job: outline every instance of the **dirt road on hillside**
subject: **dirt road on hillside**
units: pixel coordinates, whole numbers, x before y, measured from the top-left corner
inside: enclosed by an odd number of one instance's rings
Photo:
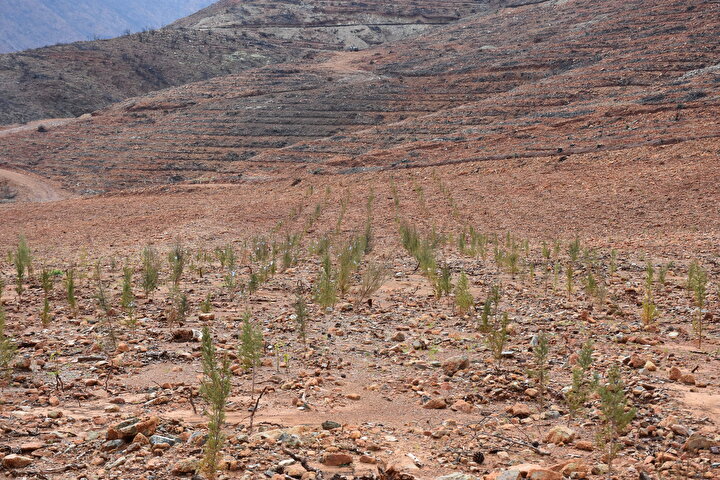
[[[69,198],[71,195],[56,187],[46,180],[26,173],[4,169],[0,169],[0,184],[8,185],[16,194],[12,201],[21,202],[50,202]]]

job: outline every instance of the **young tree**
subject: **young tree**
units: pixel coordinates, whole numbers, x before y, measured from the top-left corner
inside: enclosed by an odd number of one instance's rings
[[[159,280],[160,261],[156,250],[152,246],[148,246],[143,249],[141,257],[142,263],[142,286],[146,295],[149,295],[157,289]]]
[[[474,299],[469,289],[469,281],[467,276],[463,271],[459,278],[455,290],[455,300],[457,309],[460,314],[468,313],[474,305]]]
[[[5,331],[6,325],[6,315],[1,302],[0,305],[0,378],[7,379],[11,372],[10,365],[17,351],[17,347],[14,341],[6,335]]]
[[[223,356],[222,360],[218,360],[215,348],[209,328],[205,326],[202,331],[202,342],[201,347],[204,378],[201,384],[200,393],[208,404],[207,414],[208,420],[208,437],[204,447],[204,456],[198,470],[206,475],[208,479],[214,480],[219,466],[222,447],[225,439],[222,429],[226,416],[225,412],[227,399],[231,391],[231,374],[228,356]]]
[[[535,380],[538,390],[538,399],[541,406],[544,406],[545,392],[548,384],[550,368],[549,367],[549,352],[550,352],[548,335],[543,331],[537,335],[535,344],[532,351],[535,365],[530,374]]]
[[[606,450],[608,464],[612,469],[612,462],[621,448],[619,441],[620,436],[624,433],[631,422],[635,417],[637,410],[629,407],[619,367],[615,364],[610,369],[604,382],[598,386],[598,394],[600,398],[600,408],[602,423],[597,437],[599,445]]]
[[[256,373],[257,368],[260,364],[263,348],[263,337],[261,327],[254,324],[251,320],[250,313],[246,313],[243,318],[242,328],[240,337],[239,352],[239,357],[246,371],[251,371],[252,379],[251,398],[254,400]]]

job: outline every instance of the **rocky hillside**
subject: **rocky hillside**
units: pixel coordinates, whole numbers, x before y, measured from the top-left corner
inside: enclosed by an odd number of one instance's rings
[[[160,30],[152,30],[109,40],[73,43],[0,56],[0,123],[9,124],[45,118],[76,116],[96,110],[123,99],[152,91],[277,63],[295,61],[306,63],[328,51],[355,50],[416,35],[439,24],[446,24],[477,12],[488,11],[496,7],[486,2],[449,1],[434,5],[405,0],[392,4],[343,1],[330,3],[314,0],[298,2],[220,2],[188,18]]]
[[[573,0],[502,8],[478,14],[410,39],[358,52],[339,52],[318,60],[267,66],[126,101],[83,119],[44,132],[26,131],[1,138],[0,155],[16,165],[59,180],[74,191],[84,193],[171,182],[248,179],[395,168],[495,159],[547,158],[561,163],[577,154],[603,154],[632,149],[657,149],[680,143],[692,154],[704,155],[720,134],[716,112],[720,103],[720,47],[712,40],[720,25],[720,7],[716,2],[665,0],[648,7],[644,1],[607,1],[600,6],[588,0]]]
[[[113,0],[100,2],[89,0],[12,0],[0,3],[0,53],[5,53],[40,47],[58,43],[114,37],[127,31],[136,32],[148,28],[157,28],[190,14],[210,4],[212,0],[157,0],[150,2],[139,0]]]

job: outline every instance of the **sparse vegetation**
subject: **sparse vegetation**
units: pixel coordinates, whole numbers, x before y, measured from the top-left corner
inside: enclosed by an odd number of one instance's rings
[[[617,455],[621,448],[619,439],[625,432],[630,423],[635,417],[637,410],[628,406],[628,401],[619,368],[616,364],[611,366],[605,379],[598,387],[598,394],[600,398],[600,408],[602,423],[597,436],[599,445],[605,449],[608,466],[612,467],[612,462]]]

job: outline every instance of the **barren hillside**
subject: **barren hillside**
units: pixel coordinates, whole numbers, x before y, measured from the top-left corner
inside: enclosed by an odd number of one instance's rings
[[[383,2],[360,3],[344,1],[330,3],[316,0],[272,2],[258,1],[248,2],[221,2],[169,27],[111,39],[61,45],[0,56],[0,123],[7,124],[47,118],[76,116],[96,110],[123,99],[148,92],[275,63],[298,60],[305,63],[326,51],[358,49],[414,35],[440,24],[446,24],[473,13],[491,10],[487,2],[455,0],[436,4],[404,0],[390,5]]]

